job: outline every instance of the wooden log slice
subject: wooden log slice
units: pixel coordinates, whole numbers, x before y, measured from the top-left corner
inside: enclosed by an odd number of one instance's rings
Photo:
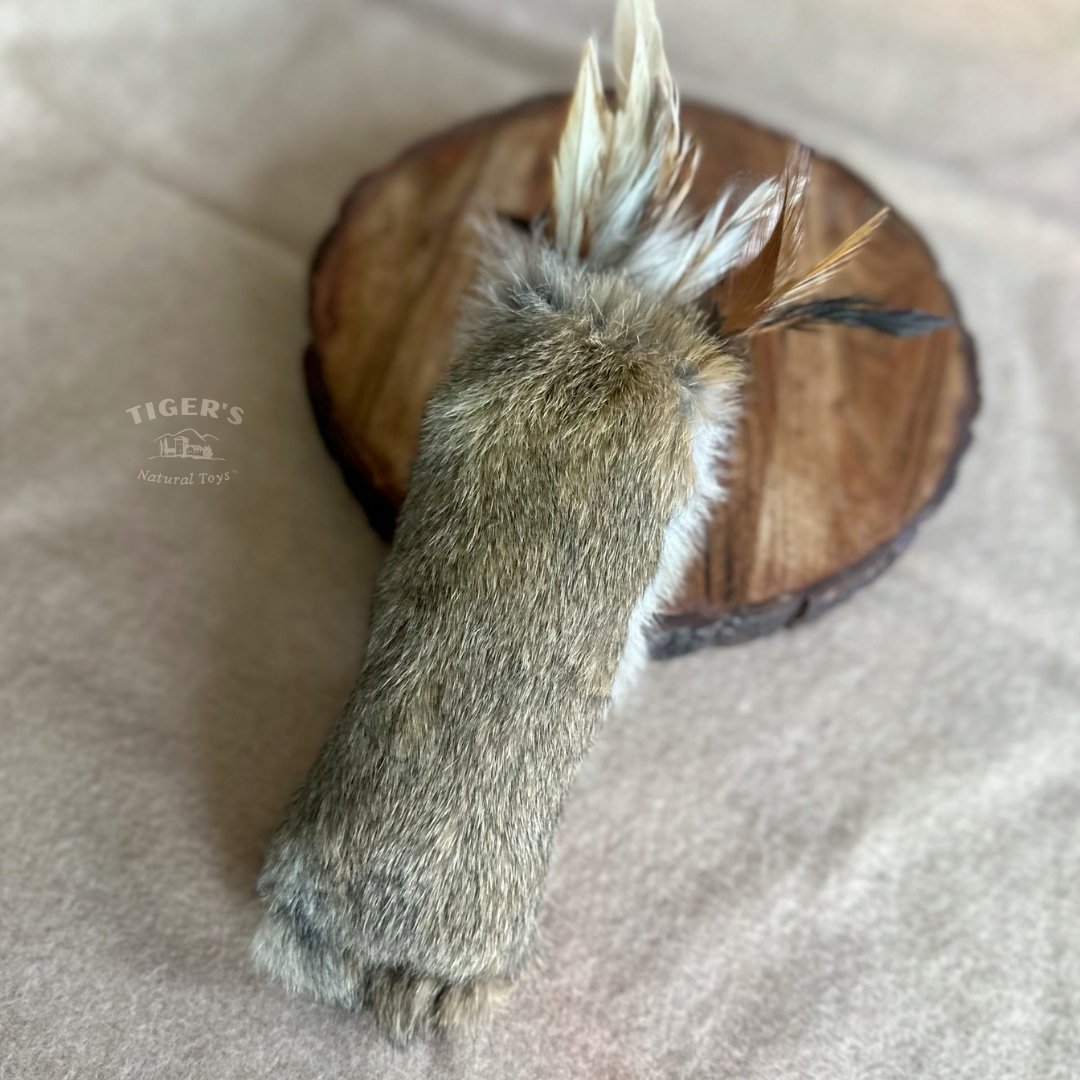
[[[816,616],[880,574],[909,543],[922,519],[941,501],[953,480],[979,402],[974,348],[927,246],[895,212],[828,293],[853,293],[952,316],[956,326],[908,341],[843,327],[763,335],[754,346],[745,417],[727,472],[730,496],[711,521],[705,551],[655,630],[654,654],[671,655],[705,644],[739,642]],[[310,285],[311,340],[304,366],[320,429],[377,531],[388,539],[407,487],[423,409],[449,360],[454,321],[475,267],[468,217],[478,210],[531,218],[548,202],[550,162],[567,108],[565,96],[534,100],[437,135],[357,183],[315,256]],[[682,116],[704,152],[693,193],[699,206],[733,173],[773,174],[781,171],[791,140],[716,109],[686,103]],[[807,209],[808,259],[823,255],[883,204],[869,187],[837,162],[816,156]]]

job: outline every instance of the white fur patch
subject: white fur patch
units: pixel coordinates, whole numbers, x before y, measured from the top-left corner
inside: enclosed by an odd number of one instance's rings
[[[699,553],[705,525],[711,508],[724,494],[717,474],[719,461],[730,437],[728,424],[703,424],[695,432],[692,447],[696,478],[696,489],[689,503],[671,519],[666,529],[657,573],[635,606],[630,619],[626,641],[612,688],[612,701],[617,707],[632,690],[648,660],[648,636],[651,625],[661,605],[674,598],[682,584],[689,564]]]

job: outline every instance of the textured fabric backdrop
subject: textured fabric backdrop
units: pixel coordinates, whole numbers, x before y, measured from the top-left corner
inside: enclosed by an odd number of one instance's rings
[[[547,900],[548,964],[491,1032],[475,1040],[392,1051],[366,1020],[294,1000],[253,977],[246,948],[258,915],[252,887],[268,835],[344,698],[361,656],[367,597],[380,548],[318,439],[300,376],[307,257],[350,181],[414,140],[473,113],[571,83],[582,37],[609,24],[609,0],[346,2],[342,0],[9,0],[0,6],[0,358],[0,480],[0,1074],[4,1077],[643,1078],[1061,1078],[1080,1072],[1080,223],[1080,16],[1073,0],[776,1],[660,0],[673,67],[686,92],[786,129],[854,166],[926,233],[980,343],[985,405],[954,493],[885,578],[815,625],[730,650],[705,652],[650,668],[636,703],[605,727],[567,805]],[[161,427],[126,411],[143,402],[191,396],[241,407],[243,423],[176,420],[216,434],[221,485],[178,488],[137,479]]]

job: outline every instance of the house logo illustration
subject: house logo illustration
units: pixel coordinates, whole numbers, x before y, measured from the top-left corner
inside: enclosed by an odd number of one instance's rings
[[[201,434],[193,428],[186,428],[178,432],[163,434],[155,439],[156,453],[151,455],[148,460],[163,459],[193,459],[201,461],[219,461],[225,459],[215,452],[215,447],[211,444],[219,441],[217,436],[210,434]]]

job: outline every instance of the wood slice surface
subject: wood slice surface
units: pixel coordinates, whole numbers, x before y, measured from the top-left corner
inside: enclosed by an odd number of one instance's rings
[[[974,346],[928,249],[912,227],[894,212],[859,255],[828,288],[829,295],[856,294],[950,316],[955,325],[909,341],[844,327],[763,335],[754,344],[745,415],[726,472],[729,497],[714,513],[702,556],[690,571],[680,597],[661,615],[653,641],[654,655],[673,655],[706,644],[739,642],[816,616],[880,574],[909,543],[919,524],[950,488],[979,402]],[[530,219],[548,204],[551,158],[565,117],[567,98],[542,98],[467,123],[414,146],[389,166],[358,181],[315,255],[310,284],[311,341],[305,356],[306,377],[320,429],[377,531],[388,540],[407,487],[423,411],[450,358],[453,325],[476,268],[470,218],[478,211]],[[792,140],[710,107],[685,103],[682,118],[703,151],[691,201],[701,207],[733,173],[778,174]],[[834,161],[815,155],[806,216],[808,263],[822,256],[883,205],[867,184]]]

